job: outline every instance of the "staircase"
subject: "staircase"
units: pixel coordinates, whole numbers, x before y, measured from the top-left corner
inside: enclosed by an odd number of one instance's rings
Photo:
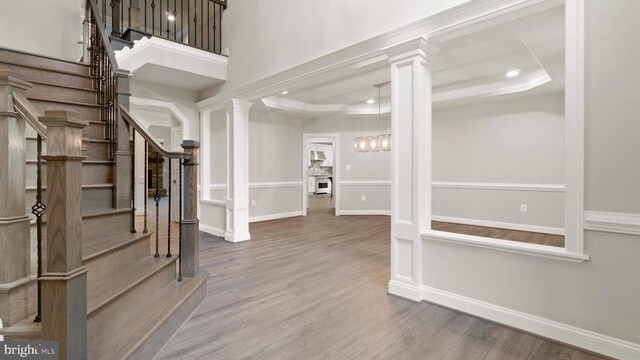
[[[116,160],[109,160],[109,140],[105,140],[105,123],[100,120],[100,107],[97,103],[90,66],[85,64],[59,60],[0,48],[0,71],[5,70],[33,85],[24,94],[42,115],[47,110],[68,110],[89,123],[82,131],[82,137],[90,140],[82,164],[82,262],[87,271],[87,346],[89,359],[151,359],[173,335],[203,299],[206,292],[205,277],[201,274],[178,281],[176,273],[178,257],[152,256],[153,231],[143,233],[141,229],[132,234],[132,208],[115,209],[115,192]],[[6,340],[33,340],[42,338],[41,323],[35,323],[35,279],[25,285],[29,300],[22,311],[0,330]],[[31,208],[36,202],[37,133],[27,123],[26,144],[26,214],[31,214]],[[31,273],[35,275],[37,255],[33,244],[31,251],[32,267]],[[43,226],[43,261],[46,265],[46,226]],[[42,182],[46,185],[46,162],[42,162]],[[31,243],[35,244],[35,225],[32,220]],[[46,206],[46,191],[43,187],[43,200]],[[52,315],[43,313],[43,318]]]

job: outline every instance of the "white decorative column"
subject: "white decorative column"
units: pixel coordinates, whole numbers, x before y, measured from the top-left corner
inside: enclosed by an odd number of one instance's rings
[[[207,200],[211,200],[211,189],[210,191],[211,183],[211,128],[211,110],[203,109],[200,113],[200,164],[201,172],[200,199]]]
[[[431,216],[431,175],[430,171],[432,158],[431,108],[432,98],[431,65],[439,50],[434,44],[425,38],[421,37],[384,49],[391,65],[392,178],[391,213],[391,278],[388,289],[389,293],[416,301],[422,300],[421,292],[423,265],[422,243],[421,234],[430,228]]]
[[[226,109],[227,119],[227,171],[226,212],[226,225],[225,240],[232,242],[246,241],[250,239],[248,215],[249,208],[248,203],[249,197],[248,174],[249,163],[248,159],[249,145],[248,141],[249,119],[249,110],[252,104],[238,99],[232,99],[230,106]]]

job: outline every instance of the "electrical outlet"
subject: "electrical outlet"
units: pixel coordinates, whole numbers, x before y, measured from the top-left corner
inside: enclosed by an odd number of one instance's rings
[[[348,164],[346,166],[346,171],[351,171],[351,166],[352,165]]]
[[[256,200],[252,200],[251,202],[251,206],[254,207],[256,206]]]
[[[361,201],[364,202],[366,201],[366,196],[364,195],[361,196]]]
[[[525,204],[521,204],[520,207],[520,211],[524,213],[525,212],[527,212],[527,205]]]

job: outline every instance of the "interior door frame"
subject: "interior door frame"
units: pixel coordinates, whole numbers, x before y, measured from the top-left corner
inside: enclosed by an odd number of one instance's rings
[[[332,192],[334,205],[335,215],[339,217],[340,192],[339,188],[340,178],[340,150],[339,133],[303,133],[302,140],[302,146],[303,150],[302,163],[302,215],[307,216],[308,200],[308,175],[309,149],[309,142],[325,142],[332,143],[334,148],[333,155],[333,173]]]

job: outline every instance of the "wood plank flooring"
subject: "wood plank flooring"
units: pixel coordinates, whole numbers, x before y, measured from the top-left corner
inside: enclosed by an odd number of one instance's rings
[[[311,207],[307,216],[251,224],[252,241],[232,244],[206,234],[201,234],[200,260],[201,270],[209,272],[206,298],[193,315],[159,355],[159,359],[275,359],[279,360],[302,359],[500,359],[601,359],[586,353],[508,328],[428,303],[415,303],[385,294],[389,275],[389,218],[382,216],[333,216],[331,207]]]

